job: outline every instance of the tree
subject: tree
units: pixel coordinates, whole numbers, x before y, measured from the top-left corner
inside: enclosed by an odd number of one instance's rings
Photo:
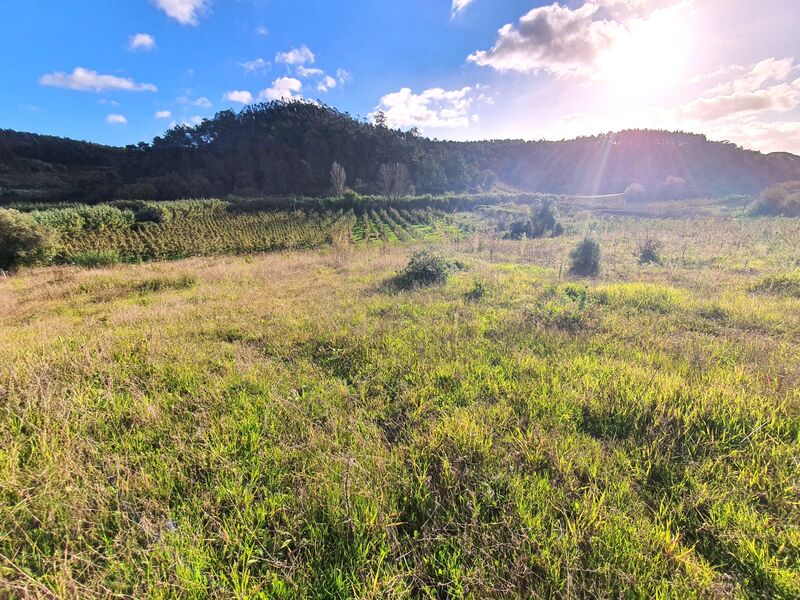
[[[634,182],[628,186],[624,193],[624,200],[633,202],[643,200],[646,196],[646,190],[643,185]]]
[[[759,216],[775,216],[800,217],[800,181],[792,181],[770,187],[762,191],[761,195],[750,208],[750,213]]]
[[[338,162],[333,162],[330,173],[331,186],[335,197],[342,197],[346,190],[347,177],[345,169]]]
[[[586,236],[572,251],[570,254],[571,267],[570,265],[570,273],[580,276],[596,276],[600,270],[601,251],[599,243],[590,236]]]
[[[58,249],[58,236],[52,228],[35,222],[31,217],[15,210],[0,209],[0,269],[9,270],[22,266],[30,266],[49,263],[55,256]]]
[[[390,164],[381,164],[379,171],[379,183],[382,195],[393,200],[397,200],[411,193],[413,188],[407,165],[398,162]]]
[[[379,110],[374,114],[373,121],[375,126],[381,128],[387,128],[388,119],[383,111]]]

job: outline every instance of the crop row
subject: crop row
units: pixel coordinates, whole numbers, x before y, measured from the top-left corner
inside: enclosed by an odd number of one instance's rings
[[[353,241],[360,244],[410,242],[423,239],[433,232],[435,223],[445,217],[442,213],[429,209],[407,210],[399,210],[389,206],[389,208],[369,209],[362,212],[356,217],[352,232]]]
[[[350,235],[354,216],[343,212],[309,213],[291,212],[206,216],[198,218],[177,219],[163,224],[145,224],[127,229],[110,229],[98,231],[88,231],[64,238],[63,253],[66,257],[82,252],[115,251],[127,258],[164,259],[196,255],[232,254],[287,249],[310,248],[325,245]]]

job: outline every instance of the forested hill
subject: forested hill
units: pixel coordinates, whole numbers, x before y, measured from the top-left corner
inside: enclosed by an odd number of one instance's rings
[[[330,107],[300,102],[276,102],[247,107],[240,112],[224,111],[195,127],[177,126],[149,144],[116,148],[46,136],[0,130],[0,199],[5,201],[36,200],[71,200],[87,202],[130,197],[154,199],[291,194],[315,195],[330,193],[330,167],[335,160],[345,167],[349,187],[361,193],[381,193],[380,165],[399,163],[406,165],[416,194],[485,191],[499,185],[530,191],[583,195],[620,193],[636,182],[651,196],[749,194],[778,182],[800,179],[800,157],[786,153],[764,154],[743,149],[731,143],[710,141],[703,135],[644,130],[628,131],[558,142],[513,140],[470,142],[439,141],[357,120]]]

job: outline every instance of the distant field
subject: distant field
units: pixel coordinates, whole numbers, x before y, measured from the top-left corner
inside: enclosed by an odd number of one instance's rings
[[[796,219],[741,219],[733,208],[699,203],[682,218],[668,218],[651,206],[647,216],[614,216],[576,201],[562,207],[565,235],[544,240],[500,240],[491,216],[521,210],[513,206],[471,213],[381,207],[296,215],[278,212],[146,225],[143,233],[80,232],[70,250],[111,248],[112,242],[156,259],[188,253],[239,254],[91,269],[63,266],[29,270],[0,283],[0,597],[293,598],[799,598],[800,584],[800,225]],[[461,267],[445,285],[400,292],[386,285],[416,246],[436,241]],[[602,275],[594,280],[567,276],[568,252],[590,231],[603,247]],[[639,245],[649,237],[662,242],[662,265],[639,265]],[[230,235],[253,244],[231,249]],[[293,244],[274,245],[276,231]],[[265,254],[257,250],[314,246]]]

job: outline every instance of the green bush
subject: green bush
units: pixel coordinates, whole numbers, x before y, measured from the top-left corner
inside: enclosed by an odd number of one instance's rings
[[[47,264],[54,258],[58,250],[59,240],[58,235],[52,228],[37,222],[29,216],[14,210],[0,209],[0,268],[6,270],[12,270],[20,266],[30,266]]]
[[[750,206],[750,214],[758,216],[773,216],[800,217],[800,181],[793,181],[773,186],[764,190],[759,198]]]
[[[594,276],[598,275],[600,271],[601,251],[599,243],[591,237],[587,236],[573,249],[570,255],[570,273],[580,276]]]
[[[557,237],[563,233],[563,227],[557,220],[555,203],[550,199],[544,199],[537,211],[527,218],[522,220],[514,221],[510,224],[507,231],[504,236],[507,239],[519,239],[526,238],[530,239],[546,237]]]
[[[88,206],[77,209],[80,215],[85,221],[84,228],[88,230],[95,230],[100,231],[110,229],[123,229],[128,228],[136,222],[134,212],[128,209],[122,210],[118,208],[107,205],[97,205],[95,206]]]
[[[408,289],[445,283],[451,273],[456,267],[455,263],[450,261],[438,252],[425,249],[413,254],[408,264],[394,279],[395,286],[401,289]]]
[[[478,301],[482,299],[486,294],[488,292],[488,288],[487,284],[480,280],[476,280],[471,287],[465,294],[465,299],[469,301]]]
[[[122,258],[118,250],[91,250],[72,254],[67,257],[67,262],[79,266],[89,268],[96,268],[109,266],[121,263]]]
[[[64,209],[44,210],[31,212],[30,215],[36,222],[54,229],[60,233],[66,235],[76,235],[83,231],[85,224],[85,220],[76,208],[62,208]]]
[[[646,238],[640,245],[638,251],[638,259],[640,264],[655,264],[660,265],[663,263],[663,259],[661,255],[662,242],[654,238]]]

